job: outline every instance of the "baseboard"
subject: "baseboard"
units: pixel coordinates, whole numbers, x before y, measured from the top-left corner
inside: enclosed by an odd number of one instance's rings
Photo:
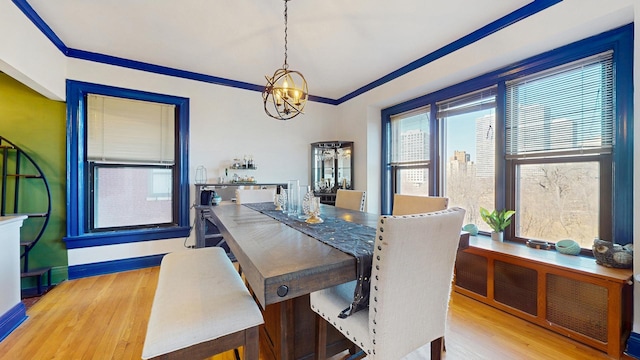
[[[116,260],[94,263],[70,266],[68,268],[68,275],[70,280],[93,276],[115,273],[124,271],[133,270],[160,265],[160,263],[165,254],[158,254],[149,256]]]
[[[627,346],[625,352],[625,354],[632,357],[636,359],[640,359],[640,334],[639,334],[635,332],[631,332],[630,336],[627,341]]]
[[[27,318],[26,313],[26,308],[22,302],[20,302],[12,308],[6,313],[0,316],[0,342],[3,340]]]

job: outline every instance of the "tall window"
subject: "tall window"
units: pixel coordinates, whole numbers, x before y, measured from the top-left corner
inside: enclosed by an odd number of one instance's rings
[[[69,180],[67,186],[67,235],[65,239],[68,248],[102,245],[188,236],[189,227],[189,205],[187,151],[188,127],[188,99],[171,96],[72,81],[67,82],[68,116],[68,168]]]
[[[496,86],[442,101],[437,103],[437,114],[440,125],[442,141],[441,162],[442,171],[441,194],[449,198],[449,206],[458,206],[466,209],[465,223],[476,223],[481,230],[490,231],[489,227],[480,219],[479,212],[480,206],[492,210],[495,206],[495,144]]]
[[[430,113],[429,106],[391,117],[391,148],[390,165],[393,170],[393,182],[396,193],[414,195],[429,195],[430,137],[429,123]]]
[[[599,231],[610,228],[611,198],[611,153],[614,146],[613,133],[613,121],[615,117],[612,52],[607,52],[515,80],[507,82],[506,141],[507,167],[514,192],[510,202],[516,210],[515,237],[542,239],[554,241],[566,238],[571,238],[581,243],[582,247],[590,248],[595,237],[611,238],[611,231]]]
[[[90,166],[89,176],[91,193],[90,204],[89,228],[93,230],[107,230],[112,228],[172,224],[176,223],[172,209],[172,194],[174,165],[175,105],[89,94],[87,98],[88,107],[87,148],[87,160]]]
[[[534,239],[552,242],[566,238],[576,240],[584,249],[590,249],[594,238],[609,240],[622,245],[633,242],[633,88],[632,84],[633,26],[628,25],[536,56],[452,86],[382,110],[382,214],[391,213],[393,192],[407,192],[407,186],[397,174],[409,165],[399,161],[390,162],[402,139],[392,131],[395,122],[409,120],[422,112],[429,123],[425,142],[431,144],[429,157],[423,160],[429,172],[429,194],[449,197],[449,206],[459,206],[467,210],[465,222],[477,224],[482,235],[487,235],[490,228],[480,219],[479,208],[516,211],[511,225],[506,229],[505,240],[519,242]]]

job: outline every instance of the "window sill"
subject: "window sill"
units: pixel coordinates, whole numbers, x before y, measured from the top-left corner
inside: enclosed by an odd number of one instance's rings
[[[580,255],[576,256],[561,254],[554,250],[542,250],[531,248],[521,243],[507,241],[501,242],[491,240],[490,237],[480,235],[478,236],[470,236],[469,241],[469,249],[466,251],[475,252],[491,252],[500,254],[500,257],[510,259],[515,262],[524,262],[541,264],[567,271],[585,274],[610,280],[614,279],[620,282],[624,282],[628,281],[632,274],[632,269],[622,269],[610,268],[597,264],[593,257]]]
[[[190,227],[171,227],[169,228],[159,228],[134,230],[114,231],[97,233],[93,233],[76,236],[70,236],[63,238],[66,244],[67,249],[82,248],[89,247],[121,244],[145,241],[167,239],[185,237],[189,236]]]

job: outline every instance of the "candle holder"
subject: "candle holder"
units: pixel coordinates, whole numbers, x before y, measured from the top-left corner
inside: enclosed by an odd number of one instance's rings
[[[318,197],[313,197],[310,202],[309,207],[309,217],[307,218],[305,222],[308,223],[312,224],[323,223],[323,220],[319,217],[320,211],[320,198]]]

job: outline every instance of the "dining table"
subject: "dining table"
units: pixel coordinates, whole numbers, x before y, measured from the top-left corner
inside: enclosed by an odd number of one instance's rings
[[[219,230],[235,256],[248,286],[262,309],[265,322],[260,331],[261,343],[267,345],[267,354],[261,354],[268,359],[312,359],[315,351],[315,314],[309,307],[309,293],[354,280],[357,276],[357,262],[355,257],[302,232],[264,213],[243,205],[228,202],[224,202],[211,208],[211,220]],[[376,214],[338,208],[328,205],[321,205],[320,218],[329,218],[375,228],[380,217]],[[333,327],[327,327],[327,357],[355,347]]]

